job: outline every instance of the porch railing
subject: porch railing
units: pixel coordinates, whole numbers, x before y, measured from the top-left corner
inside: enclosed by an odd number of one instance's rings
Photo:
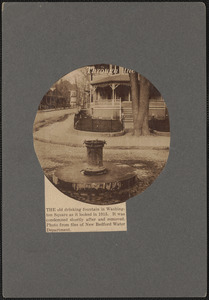
[[[111,110],[118,111],[119,119],[121,119],[121,98],[117,98],[119,99],[103,99],[93,100],[95,101],[90,103],[90,108],[93,109],[92,112],[95,110]]]
[[[103,99],[93,100],[95,101],[91,103],[91,107],[96,107],[100,106],[98,107],[105,106],[110,106],[111,108],[114,107],[121,107],[121,98],[117,99]]]

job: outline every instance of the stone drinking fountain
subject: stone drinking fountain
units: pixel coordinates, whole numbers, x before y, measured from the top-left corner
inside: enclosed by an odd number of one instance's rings
[[[106,141],[98,140],[88,140],[83,142],[86,145],[87,149],[87,162],[88,166],[83,170],[84,175],[88,175],[90,176],[97,175],[101,175],[107,173],[107,169],[103,166],[103,148],[106,143]]]
[[[87,149],[87,159],[85,163],[82,162],[72,163],[68,166],[57,169],[53,176],[53,184],[66,195],[75,199],[85,202],[95,204],[113,204],[125,201],[137,194],[136,189],[139,182],[135,168],[125,164],[108,162],[103,163],[103,148],[106,142],[102,140],[86,140],[84,143]]]

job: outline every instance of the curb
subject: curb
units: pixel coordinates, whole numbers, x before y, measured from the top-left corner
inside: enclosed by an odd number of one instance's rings
[[[137,150],[169,150],[170,147],[166,146],[162,146],[158,147],[154,146],[105,146],[106,149],[124,150],[132,150],[130,149]],[[40,141],[41,142],[53,144],[58,145],[68,146],[78,148],[85,148],[85,146],[83,145],[70,143],[58,142],[53,141],[40,138],[34,137],[34,140]]]

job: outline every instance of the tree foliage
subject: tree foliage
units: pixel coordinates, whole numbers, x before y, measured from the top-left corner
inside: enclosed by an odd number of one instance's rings
[[[72,89],[72,85],[69,81],[65,80],[61,80],[55,84],[55,87],[60,94],[67,100],[70,100],[70,90]]]

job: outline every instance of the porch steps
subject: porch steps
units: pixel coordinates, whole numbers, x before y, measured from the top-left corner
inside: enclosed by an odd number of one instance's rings
[[[130,108],[124,108],[123,107],[122,112],[124,116],[124,121],[129,122],[133,122],[133,120],[132,109]]]
[[[124,121],[124,127],[127,128],[132,128],[133,124],[133,120],[132,107],[131,103],[123,103],[122,106],[122,113],[124,116],[123,123]]]
[[[127,101],[123,101],[122,104],[122,113],[124,116],[124,123],[133,123],[132,107],[132,103]]]
[[[124,116],[123,123],[124,121],[124,127],[127,128],[132,128],[133,124],[132,106],[132,103],[128,101],[124,101],[121,103],[122,109],[122,113]]]

